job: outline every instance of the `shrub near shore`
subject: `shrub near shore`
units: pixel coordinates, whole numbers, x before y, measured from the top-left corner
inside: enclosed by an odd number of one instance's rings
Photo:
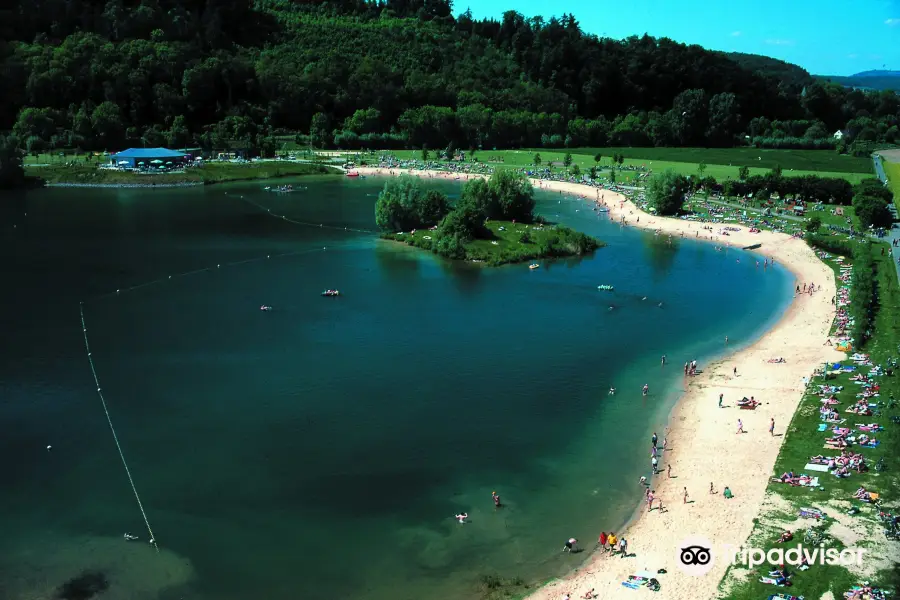
[[[598,240],[565,227],[546,223],[533,215],[535,205],[532,186],[525,177],[509,171],[498,171],[488,180],[476,179],[467,183],[457,205],[452,208],[445,195],[435,190],[422,191],[418,179],[406,176],[387,182],[376,204],[376,222],[383,232],[382,237],[431,251],[447,258],[474,261],[495,265],[524,261],[538,258],[582,255],[593,251],[602,245]]]

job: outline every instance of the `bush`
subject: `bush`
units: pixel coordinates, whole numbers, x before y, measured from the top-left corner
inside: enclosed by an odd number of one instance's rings
[[[820,217],[815,216],[808,221],[806,225],[806,231],[813,233],[816,233],[821,228],[822,222]]]
[[[808,244],[814,248],[836,255],[847,257],[853,255],[853,248],[850,242],[838,238],[833,236],[823,235],[815,233],[808,233],[805,238]]]

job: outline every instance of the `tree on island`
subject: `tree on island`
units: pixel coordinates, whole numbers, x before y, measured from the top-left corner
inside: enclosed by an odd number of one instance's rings
[[[685,195],[691,187],[687,178],[674,172],[670,169],[661,174],[656,175],[651,178],[647,187],[647,197],[650,203],[656,210],[657,214],[664,215],[676,215],[682,209]]]
[[[393,232],[433,226],[439,223],[449,210],[449,203],[446,195],[436,190],[422,191],[418,179],[405,175],[398,178],[389,180],[380,194],[375,206],[376,224],[381,230]]]

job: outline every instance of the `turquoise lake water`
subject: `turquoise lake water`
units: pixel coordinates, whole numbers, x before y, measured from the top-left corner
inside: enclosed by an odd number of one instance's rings
[[[44,597],[87,568],[106,572],[110,598],[226,600],[337,597],[365,599],[473,598],[481,574],[540,580],[569,571],[587,557],[559,552],[566,538],[592,542],[600,531],[620,528],[639,502],[636,480],[649,469],[649,435],[660,432],[681,390],[684,361],[715,357],[728,334],[732,348],[752,342],[789,304],[793,278],[781,268],[756,268],[754,255],[688,240],[667,240],[611,223],[580,200],[538,191],[538,212],[609,243],[589,258],[552,261],[531,272],[523,264],[493,269],[443,260],[348,228],[374,229],[374,201],[385,180],[369,180],[295,181],[308,190],[284,195],[265,193],[258,182],[173,190],[42,190],[0,196],[0,243],[7,293],[0,296],[4,344],[0,347],[1,509],[6,527],[0,543],[0,598]],[[93,357],[114,424],[161,551],[153,551],[93,384],[78,318],[82,299]],[[260,211],[251,201],[297,220],[334,227],[297,226]],[[438,181],[434,185],[458,197],[458,184]],[[506,506],[495,511],[490,497],[496,489]],[[341,298],[321,298],[324,288],[340,288]],[[468,511],[471,522],[461,527],[452,517]],[[125,531],[141,536],[142,542],[125,543]],[[614,294],[596,290],[603,283],[616,285]]]

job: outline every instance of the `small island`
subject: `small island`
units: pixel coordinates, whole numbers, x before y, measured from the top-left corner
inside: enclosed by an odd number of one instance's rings
[[[566,227],[546,222],[542,217],[534,215],[535,204],[533,187],[525,177],[510,170],[498,170],[488,179],[474,179],[467,183],[458,202],[452,206],[446,195],[437,190],[422,190],[419,179],[405,175],[387,182],[376,203],[376,222],[382,233],[381,238],[403,242],[450,259],[479,262],[494,266],[543,258],[578,256],[592,252],[603,245],[599,240]]]

